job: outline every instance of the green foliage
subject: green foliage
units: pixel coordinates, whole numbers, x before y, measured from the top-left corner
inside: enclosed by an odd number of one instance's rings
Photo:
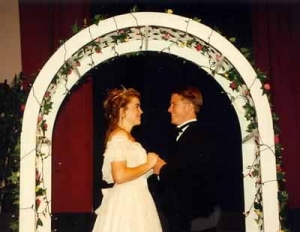
[[[10,86],[5,82],[0,84],[0,161],[0,207],[4,213],[11,213],[14,215],[10,227],[12,231],[17,231],[18,227],[17,221],[19,197],[19,182],[20,148],[20,138],[22,122],[23,112],[28,93],[26,89],[24,89],[24,78],[21,74],[14,77],[13,81]]]
[[[98,14],[94,16],[94,19],[92,19],[93,24],[94,24],[98,25],[102,19],[103,20],[107,18],[107,16],[106,15],[102,15]]]
[[[240,50],[241,52],[245,57],[246,58],[249,60],[251,58],[251,54],[252,54],[250,50],[251,49],[245,48],[241,48]],[[234,41],[235,43],[235,40]]]
[[[75,34],[79,32],[80,30],[80,28],[77,22],[77,20],[73,26],[72,25],[72,30],[73,34]]]
[[[235,37],[231,37],[230,39],[229,37],[229,41],[233,43],[237,42],[236,41],[236,38]]]
[[[18,224],[16,221],[15,223],[11,223],[10,226],[11,231],[18,231]]]
[[[131,13],[138,12],[139,11],[139,7],[138,9],[137,5],[134,5],[132,9],[130,11]]]
[[[201,19],[196,17],[195,16],[192,20],[197,22],[200,23],[201,23]]]
[[[39,226],[43,226],[43,223],[41,219],[39,217],[37,220],[36,228]]]
[[[122,29],[124,30],[117,31],[117,34],[112,36],[113,41],[117,44],[120,43],[126,42],[127,38],[128,40],[129,34],[129,30],[127,29]]]

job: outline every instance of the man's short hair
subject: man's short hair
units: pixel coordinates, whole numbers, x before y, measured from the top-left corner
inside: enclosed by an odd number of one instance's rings
[[[198,113],[203,103],[203,99],[202,94],[198,88],[191,86],[187,86],[189,87],[183,87],[175,89],[177,90],[172,91],[172,94],[177,94],[181,96],[183,100],[186,100],[192,103],[194,107],[195,112]]]

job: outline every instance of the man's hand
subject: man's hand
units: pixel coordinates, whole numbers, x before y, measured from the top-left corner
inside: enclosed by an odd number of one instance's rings
[[[155,174],[159,175],[161,167],[167,163],[162,159],[159,157],[158,156],[156,164],[154,165],[153,170]]]

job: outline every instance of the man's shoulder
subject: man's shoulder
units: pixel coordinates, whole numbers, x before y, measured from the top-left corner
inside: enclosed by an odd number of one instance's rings
[[[194,121],[190,123],[187,129],[187,131],[190,131],[192,133],[197,133],[202,134],[201,128],[199,123],[196,121]]]

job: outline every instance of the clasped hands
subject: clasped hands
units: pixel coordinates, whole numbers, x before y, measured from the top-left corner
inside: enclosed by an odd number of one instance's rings
[[[153,172],[158,175],[159,175],[161,167],[167,163],[162,159],[155,153],[153,152],[149,152],[147,156],[147,163],[153,168]]]

